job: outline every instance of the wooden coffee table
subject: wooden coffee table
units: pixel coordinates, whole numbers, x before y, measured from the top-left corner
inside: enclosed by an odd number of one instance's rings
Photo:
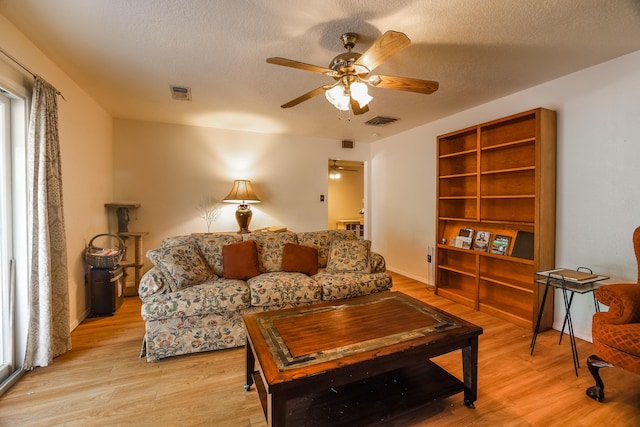
[[[284,310],[244,315],[247,334],[245,391],[255,382],[268,426],[301,425],[363,425],[371,421],[386,420],[399,413],[439,398],[463,392],[465,405],[473,409],[477,396],[478,337],[482,332],[482,328],[399,292],[385,292],[368,296]],[[462,350],[463,381],[454,377],[429,359],[458,349]]]

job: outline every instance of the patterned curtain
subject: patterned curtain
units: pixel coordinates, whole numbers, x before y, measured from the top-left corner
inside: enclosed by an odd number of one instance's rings
[[[33,94],[29,126],[28,143],[29,182],[31,186],[31,197],[30,224],[32,229],[30,290],[29,294],[30,314],[25,362],[24,366],[27,370],[37,366],[48,366],[54,357],[68,351],[71,347],[69,320],[69,306],[66,245],[64,218],[60,150],[58,134],[57,90],[39,77],[36,77]]]

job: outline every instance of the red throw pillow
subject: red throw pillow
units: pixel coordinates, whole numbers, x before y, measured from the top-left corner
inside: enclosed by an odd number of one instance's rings
[[[282,271],[289,272],[300,272],[309,275],[315,275],[318,270],[318,251],[316,248],[290,243],[286,243],[283,250],[282,267]]]
[[[254,241],[248,240],[223,246],[222,250],[223,264],[223,275],[225,279],[234,279],[247,280],[260,274],[257,247]]]

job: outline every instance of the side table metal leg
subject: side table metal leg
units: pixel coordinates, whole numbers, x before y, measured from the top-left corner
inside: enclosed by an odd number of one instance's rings
[[[567,325],[568,319],[567,314],[565,314],[565,319],[564,317],[563,325],[561,331],[559,341],[559,345],[560,343],[561,345],[564,332]],[[569,309],[568,309],[569,311],[572,304],[573,298],[575,294],[574,292],[571,292],[571,295],[569,299],[569,305],[568,303]],[[568,310],[567,313],[569,312]]]
[[[563,286],[562,290],[566,313],[565,318],[566,318],[569,332],[573,360],[575,373],[577,378],[579,376],[578,372],[579,364],[577,349],[570,311],[569,299],[567,295],[567,289]]]
[[[535,347],[537,336],[539,332],[540,326],[541,321],[548,292],[550,287],[549,282],[549,278],[547,278],[543,295],[537,318],[536,326],[535,327],[530,346],[531,350],[531,355],[533,355]]]

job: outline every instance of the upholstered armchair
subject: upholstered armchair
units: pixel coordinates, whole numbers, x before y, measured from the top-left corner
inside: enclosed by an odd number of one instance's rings
[[[589,387],[586,392],[588,396],[597,401],[602,401],[605,396],[603,382],[599,374],[599,368],[615,366],[640,375],[640,226],[634,231],[633,242],[638,265],[638,276],[637,283],[605,285],[595,290],[595,295],[598,301],[608,306],[610,311],[594,313],[592,325],[592,338],[596,354],[589,356],[587,360],[587,366],[595,381],[595,386]]]

